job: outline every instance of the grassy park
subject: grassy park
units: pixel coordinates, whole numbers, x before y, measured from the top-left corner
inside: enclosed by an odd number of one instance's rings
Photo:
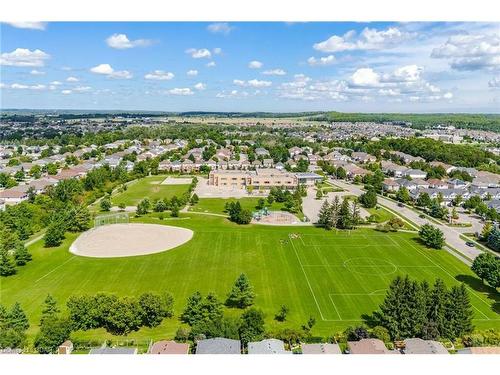
[[[34,335],[37,331],[43,301],[49,292],[64,306],[69,296],[89,293],[106,292],[133,296],[146,291],[156,292],[170,291],[175,299],[175,317],[164,321],[159,327],[131,333],[127,338],[141,340],[173,337],[180,324],[178,317],[185,305],[187,297],[199,289],[203,294],[213,290],[223,300],[239,274],[246,273],[255,289],[256,297],[255,305],[265,311],[268,330],[287,327],[298,328],[312,315],[318,320],[311,333],[325,337],[360,321],[376,309],[383,299],[388,285],[395,276],[407,274],[412,278],[432,282],[439,277],[450,286],[462,282],[467,285],[474,311],[474,325],[479,328],[500,328],[498,294],[482,284],[466,265],[445,251],[430,250],[423,247],[413,233],[381,233],[371,229],[327,232],[316,227],[275,227],[258,225],[238,226],[221,217],[184,213],[179,219],[171,218],[160,220],[153,215],[131,220],[159,224],[182,226],[194,230],[194,238],[180,247],[153,255],[105,259],[80,257],[69,253],[68,248],[77,235],[68,233],[61,247],[48,249],[43,247],[43,241],[38,241],[29,246],[34,259],[12,277],[2,279],[1,290],[2,303],[8,307],[18,300],[30,319],[31,326],[27,334]],[[74,333],[75,337],[98,340],[112,336],[101,329]],[[291,309],[286,322],[279,323],[272,319],[283,303]],[[214,211],[224,207],[212,202]],[[226,313],[238,315],[238,311],[228,309]]]
[[[232,201],[239,201],[243,209],[246,209],[252,212],[256,210],[256,207],[260,198],[254,197],[246,197],[237,199],[231,198],[226,199],[222,198],[201,198],[197,204],[189,208],[189,211],[198,212],[218,214],[226,214],[225,209],[225,203]],[[274,202],[270,205],[266,199],[266,207],[271,211],[280,211],[284,207],[284,203]]]
[[[150,176],[134,181],[128,185],[126,190],[113,195],[112,200],[112,205],[117,206],[124,203],[127,206],[135,206],[143,199],[147,197],[152,201],[157,199],[170,198],[173,196],[180,196],[188,190],[189,185],[162,185],[161,183],[165,180],[166,176],[162,175],[155,176]]]

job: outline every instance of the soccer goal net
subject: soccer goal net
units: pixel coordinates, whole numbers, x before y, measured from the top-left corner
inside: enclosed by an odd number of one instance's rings
[[[103,215],[95,217],[94,222],[94,227],[98,227],[100,226],[112,224],[127,223],[129,222],[129,217],[127,213],[125,212],[121,212],[119,213],[110,214],[106,215]]]

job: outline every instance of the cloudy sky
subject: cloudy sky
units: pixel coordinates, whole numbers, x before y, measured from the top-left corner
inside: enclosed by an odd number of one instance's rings
[[[132,23],[30,23],[1,24],[1,104],[2,108],[102,109],[186,111],[191,110],[232,111],[291,111],[328,110],[369,112],[500,112],[500,24],[471,23]]]

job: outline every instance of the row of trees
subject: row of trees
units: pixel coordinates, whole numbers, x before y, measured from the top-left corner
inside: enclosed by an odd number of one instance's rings
[[[403,278],[398,275],[392,282],[379,311],[374,314],[374,318],[378,325],[385,327],[388,331],[392,339],[401,339],[415,337],[435,340],[441,338],[454,339],[470,333],[473,329],[472,322],[473,315],[468,293],[463,284],[448,289],[441,279],[437,279],[431,288],[426,281],[420,282],[411,279],[407,276]]]
[[[97,328],[103,328],[112,334],[123,335],[137,330],[142,327],[155,327],[159,325],[164,318],[173,316],[173,297],[168,293],[159,294],[147,293],[141,294],[138,298],[132,297],[121,297],[111,294],[98,293],[92,296],[87,295],[79,296],[71,296],[67,302],[70,320],[74,330],[87,330]]]
[[[350,205],[348,198],[343,197],[342,204],[336,195],[334,199],[331,204],[326,199],[321,208],[319,214],[318,224],[328,230],[333,228],[344,229],[353,229],[360,221],[359,207],[355,199]]]

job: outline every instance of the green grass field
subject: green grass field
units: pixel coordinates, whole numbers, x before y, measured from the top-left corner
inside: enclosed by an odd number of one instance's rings
[[[180,196],[188,190],[189,185],[161,185],[161,182],[168,176],[163,175],[149,176],[136,181],[128,185],[127,191],[113,195],[112,200],[113,205],[118,206],[121,202],[127,206],[134,206],[147,196],[152,202],[157,199],[170,198],[175,195]]]
[[[238,198],[240,199],[232,198],[225,199],[223,198],[200,198],[199,202],[195,205],[190,207],[188,211],[208,213],[223,214],[227,214],[224,210],[226,203],[232,201],[239,201],[243,209],[247,209],[251,211],[251,212],[256,211],[256,207],[260,198],[256,197],[247,197],[243,198]],[[266,199],[266,205],[270,211],[280,211],[284,207],[283,203],[273,202],[273,204],[269,205]]]
[[[325,231],[314,227],[268,227],[260,225],[238,226],[221,217],[185,213],[178,219],[159,220],[153,217],[142,217],[140,221],[191,228],[196,232],[191,241],[173,250],[148,256],[108,259],[77,257],[68,252],[68,247],[77,235],[71,233],[59,248],[44,249],[41,240],[29,247],[34,260],[20,269],[17,275],[1,279],[1,303],[9,307],[16,301],[20,302],[31,321],[30,335],[35,335],[44,298],[50,292],[63,306],[69,295],[86,293],[107,292],[123,295],[135,295],[146,291],[159,292],[167,290],[174,295],[176,317],[166,320],[156,329],[142,329],[129,335],[128,339],[144,340],[148,339],[171,338],[180,324],[178,317],[185,305],[186,298],[196,290],[206,293],[214,290],[223,300],[240,272],[246,272],[256,292],[255,305],[265,311],[267,328],[271,330],[283,327],[299,328],[312,315],[318,320],[312,334],[326,337],[362,320],[364,314],[371,314],[383,299],[386,288],[395,276],[407,274],[416,279],[432,282],[439,276],[449,285],[465,282],[468,286],[475,317],[474,324],[480,328],[500,328],[500,300],[497,292],[481,283],[471,272],[467,266],[445,251],[428,250],[421,246],[413,233],[382,233],[369,229],[359,229],[348,232]],[[112,337],[102,330],[74,333],[73,337],[99,340]],[[272,319],[283,303],[291,309],[286,322],[278,323]],[[239,310],[227,309],[228,314],[239,314]],[[289,233],[297,233],[299,237],[291,239]]]

